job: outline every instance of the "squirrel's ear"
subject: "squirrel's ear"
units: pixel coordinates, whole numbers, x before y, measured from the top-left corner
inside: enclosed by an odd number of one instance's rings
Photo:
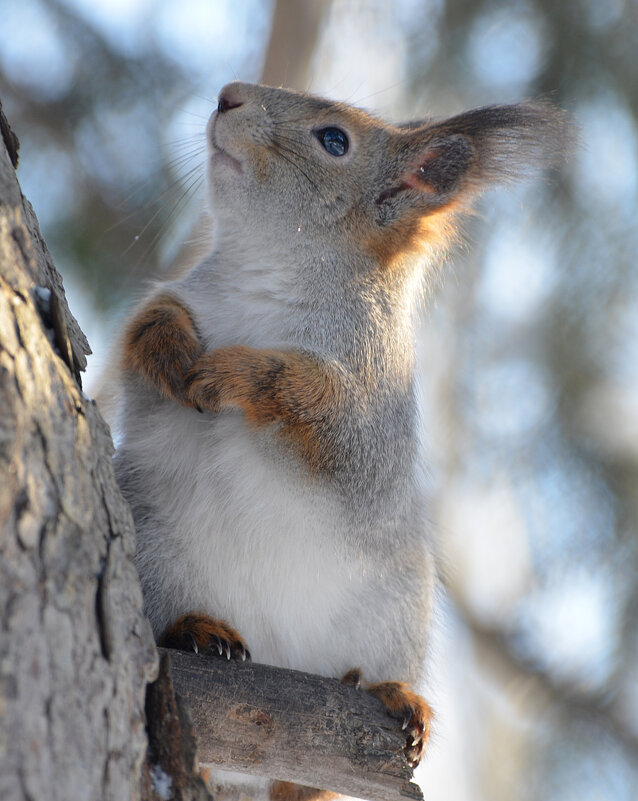
[[[575,139],[574,127],[568,115],[561,110],[544,103],[525,103],[516,105],[486,107],[467,112],[439,123],[423,123],[411,122],[399,127],[394,144],[398,155],[389,179],[376,198],[380,225],[391,223],[406,213],[425,215],[445,207],[466,208],[472,198],[492,184],[520,179],[533,170],[558,164]]]
[[[423,211],[439,207],[450,199],[461,186],[475,159],[475,151],[470,139],[461,134],[442,132],[429,132],[426,141],[420,149],[413,148],[413,156],[402,163],[392,186],[383,190],[377,199],[377,204],[381,205],[387,200],[406,192],[411,205],[423,207]]]

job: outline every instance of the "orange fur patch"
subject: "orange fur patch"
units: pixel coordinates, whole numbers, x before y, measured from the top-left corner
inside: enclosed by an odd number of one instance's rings
[[[274,781],[270,788],[270,801],[330,801],[339,797],[338,795],[332,792],[295,784],[290,782]]]
[[[125,333],[122,352],[122,365],[125,370],[132,370],[138,373],[165,397],[183,403],[187,403],[184,379],[185,374],[203,350],[198,337],[189,311],[170,295],[159,295],[140,310],[128,324]]]
[[[230,346],[207,353],[198,360],[189,373],[189,397],[192,403],[210,411],[217,411],[230,405],[242,409],[248,420],[257,426],[279,421],[283,424],[281,433],[296,445],[312,470],[329,470],[334,461],[334,455],[329,441],[330,421],[338,415],[342,402],[343,379],[327,365],[310,356],[292,351],[261,350],[245,346]]]
[[[452,201],[445,206],[425,216],[416,210],[410,214],[406,213],[401,219],[386,228],[378,230],[364,242],[363,247],[376,261],[387,267],[392,267],[406,256],[414,256],[432,250],[440,253],[450,246],[458,236],[454,221],[456,213],[467,211],[459,201]]]

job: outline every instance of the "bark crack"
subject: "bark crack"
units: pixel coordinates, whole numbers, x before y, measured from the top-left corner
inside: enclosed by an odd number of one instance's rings
[[[97,630],[102,656],[109,662],[111,658],[111,648],[110,639],[108,635],[106,618],[104,606],[105,582],[106,564],[107,566],[109,545],[107,548],[107,555],[100,563],[100,570],[97,577],[97,582],[95,602],[95,606],[97,625]]]

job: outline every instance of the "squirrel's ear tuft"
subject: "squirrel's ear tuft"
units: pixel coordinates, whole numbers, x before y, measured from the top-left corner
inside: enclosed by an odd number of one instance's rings
[[[563,110],[544,102],[484,107],[463,113],[444,122],[440,125],[470,138],[476,149],[477,156],[473,178],[478,191],[491,184],[520,180],[535,171],[555,166],[562,162],[572,149],[578,137],[576,127],[570,115]]]
[[[570,150],[576,138],[575,129],[570,117],[560,109],[544,103],[525,103],[515,105],[486,107],[469,111],[444,121],[419,124],[412,122],[400,127],[396,142],[397,150],[401,155],[388,185],[377,195],[376,204],[381,207],[380,222],[385,225],[409,209],[424,215],[452,204],[456,210],[468,206],[473,198],[491,185],[521,179],[533,171],[558,164]]]

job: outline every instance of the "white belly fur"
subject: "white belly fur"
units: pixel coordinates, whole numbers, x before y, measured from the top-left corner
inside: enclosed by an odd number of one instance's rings
[[[240,631],[255,661],[337,676],[359,662],[368,649],[353,633],[352,616],[347,632],[338,629],[338,620],[345,612],[357,613],[368,576],[362,561],[346,553],[344,525],[337,500],[314,478],[283,458],[275,463],[272,454],[281,452],[262,437],[275,438],[277,433],[258,434],[248,429],[240,413],[229,412],[217,417],[193,415],[192,411],[180,410],[179,416],[172,412],[170,422],[156,420],[137,440],[147,464],[166,465],[169,453],[172,476],[160,467],[153,474],[161,480],[158,492],[162,510],[170,509],[166,525],[140,528],[138,549],[146,570],[159,571],[166,583],[166,603],[161,598],[149,612],[157,633],[180,614],[198,610],[223,619]],[[363,637],[371,635],[366,626],[357,627]],[[184,483],[191,488],[188,498],[183,496]]]

